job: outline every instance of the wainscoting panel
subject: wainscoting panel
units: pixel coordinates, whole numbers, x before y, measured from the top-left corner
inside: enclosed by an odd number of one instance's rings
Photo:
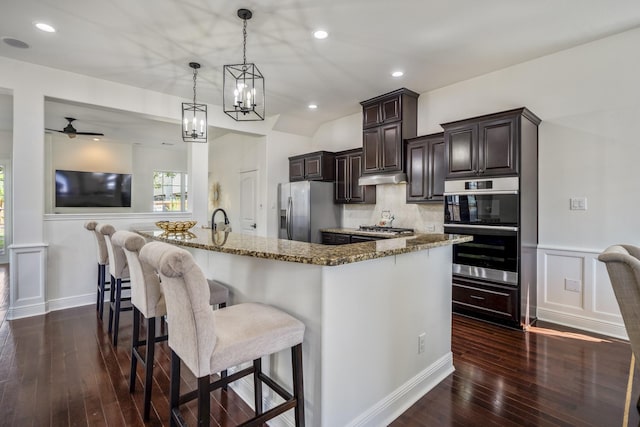
[[[600,251],[538,246],[538,319],[552,322],[619,338],[628,339],[626,332],[605,266],[596,259]]]
[[[46,313],[45,277],[47,254],[47,245],[43,243],[28,245],[9,245],[10,257],[10,302],[7,317],[9,320]]]

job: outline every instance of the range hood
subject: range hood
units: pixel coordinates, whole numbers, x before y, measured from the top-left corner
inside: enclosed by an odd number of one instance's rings
[[[396,173],[374,174],[368,175],[364,175],[359,178],[358,183],[360,186],[367,185],[398,184],[407,182],[407,175],[402,172],[394,172]]]

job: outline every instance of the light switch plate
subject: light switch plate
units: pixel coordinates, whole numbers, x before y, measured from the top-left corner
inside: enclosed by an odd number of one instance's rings
[[[587,201],[586,197],[574,197],[570,198],[570,210],[587,210]]]

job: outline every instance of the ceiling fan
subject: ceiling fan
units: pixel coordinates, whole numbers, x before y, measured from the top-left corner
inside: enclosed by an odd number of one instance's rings
[[[46,130],[51,131],[57,132],[65,134],[70,138],[74,138],[78,135],[103,136],[105,135],[103,133],[89,132],[79,132],[73,127],[72,122],[77,119],[70,117],[64,117],[68,122],[67,126],[60,130],[45,128]]]

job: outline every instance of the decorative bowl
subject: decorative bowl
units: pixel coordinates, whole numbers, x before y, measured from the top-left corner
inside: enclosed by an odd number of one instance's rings
[[[197,224],[197,221],[174,221],[176,222],[168,221],[159,221],[154,224],[166,232],[171,233],[176,233],[185,232],[190,229]]]

